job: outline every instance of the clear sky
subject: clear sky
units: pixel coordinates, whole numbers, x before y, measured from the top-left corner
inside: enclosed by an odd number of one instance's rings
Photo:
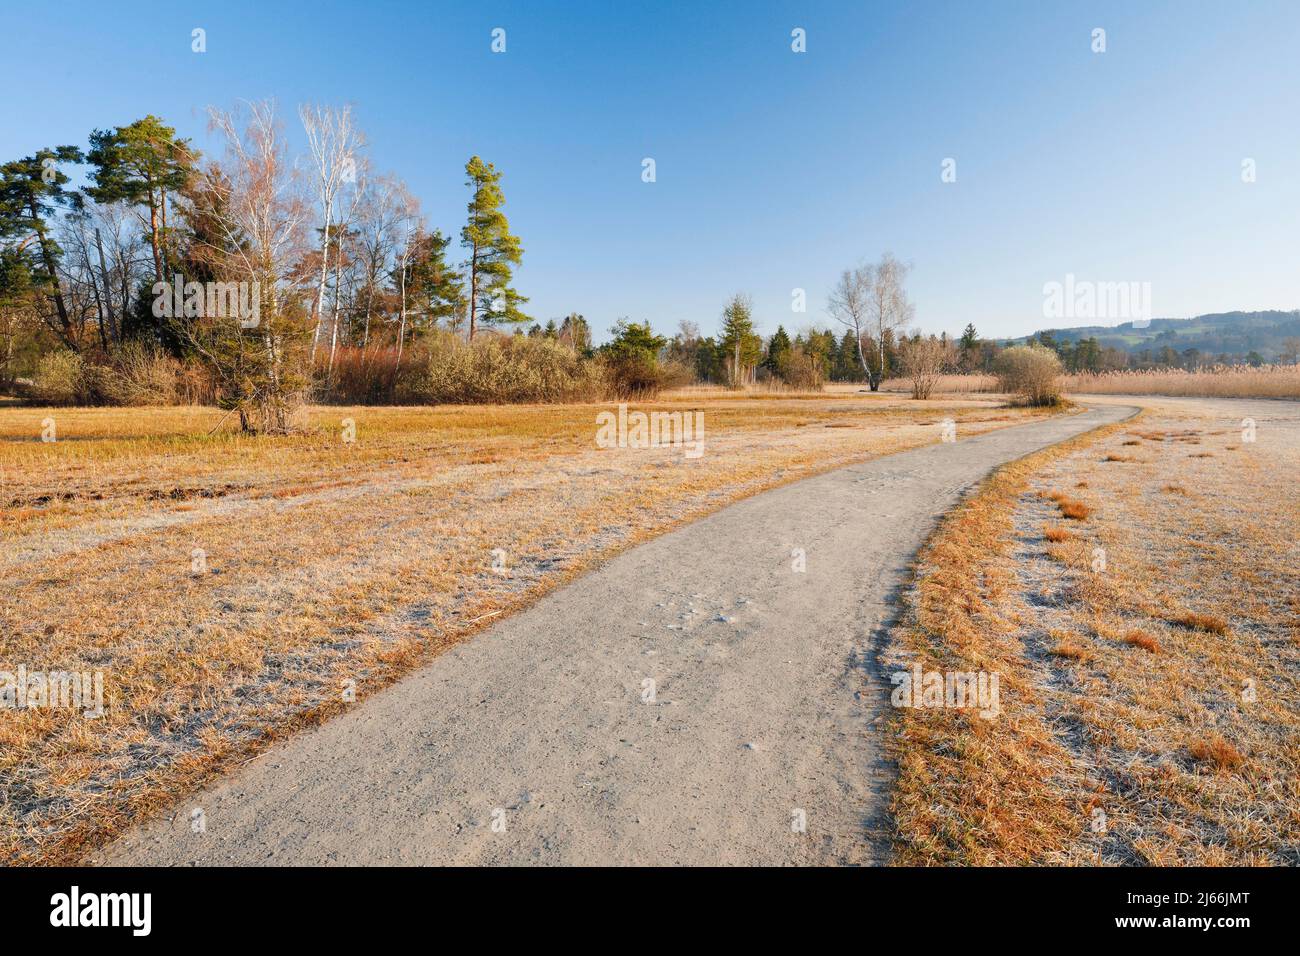
[[[1298,2],[803,2],[290,2],[150,3],[82,1],[33,5],[4,0],[0,155],[7,160],[51,144],[85,144],[89,132],[156,113],[203,147],[209,143],[204,107],[274,97],[296,138],[299,102],[354,103],[376,168],[401,175],[421,199],[429,224],[458,235],[465,208],[464,162],[476,152],[503,170],[508,215],[526,250],[516,284],[539,319],[583,312],[600,336],[620,315],[649,320],[662,332],[686,318],[712,333],[729,294],[749,292],[761,332],[826,323],[825,297],[839,270],[889,250],[915,267],[909,284],[919,328],[957,332],[969,321],[983,334],[1006,338],[1044,327],[1043,284],[1065,278],[1150,282],[1155,316],[1300,306],[1300,7]],[[194,27],[207,30],[207,53],[190,52]],[[806,29],[807,53],[791,52],[791,29]],[[791,313],[793,288],[807,289],[808,311]],[[506,30],[506,53],[491,52],[491,30]],[[941,163],[956,159],[957,182],[941,183]],[[657,182],[641,181],[644,157],[655,158]],[[1106,53],[1091,51],[1096,27],[1106,29]],[[1245,158],[1255,160],[1257,182],[1241,182]]]

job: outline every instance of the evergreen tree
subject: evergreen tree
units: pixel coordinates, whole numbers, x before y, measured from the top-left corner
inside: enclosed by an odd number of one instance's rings
[[[723,327],[720,345],[725,354],[730,385],[737,388],[743,386],[750,378],[762,355],[762,338],[754,332],[750,300],[742,294],[736,294],[726,305],[723,312]]]
[[[453,320],[462,314],[467,304],[461,274],[447,262],[447,251],[452,239],[443,235],[440,230],[417,236],[418,251],[410,258],[407,287],[417,304],[417,310],[426,316],[431,326],[441,321]]]
[[[70,179],[57,167],[60,162],[81,162],[83,158],[80,150],[72,145],[39,150],[32,156],[0,165],[0,241],[15,241],[7,268],[12,273],[21,261],[27,275],[21,282],[46,294],[54,305],[55,321],[47,320],[69,348],[78,348],[69,311],[59,283],[58,268],[63,250],[50,234],[49,221],[59,207],[78,208],[83,200],[79,193],[64,189]]]
[[[698,380],[714,383],[720,383],[725,379],[724,350],[711,336],[699,340],[696,345],[694,366]]]
[[[781,375],[785,364],[788,360],[791,347],[790,339],[782,326],[778,326],[778,328],[769,341],[763,365],[770,373]]]
[[[511,287],[513,268],[521,263],[523,250],[519,238],[509,233],[509,224],[501,208],[505,200],[500,184],[501,175],[493,165],[474,155],[466,164],[467,184],[474,191],[468,206],[468,221],[462,232],[462,244],[471,252],[466,264],[469,276],[469,339],[473,339],[479,324],[518,323],[530,321],[528,317],[518,307],[528,300]]]
[[[168,232],[168,196],[183,191],[194,172],[196,159],[188,140],[177,138],[174,128],[165,125],[157,116],[149,115],[124,127],[92,132],[87,160],[94,168],[91,174],[93,185],[86,192],[98,202],[110,203],[120,201],[148,209],[149,235],[156,281],[168,281],[170,264]]]

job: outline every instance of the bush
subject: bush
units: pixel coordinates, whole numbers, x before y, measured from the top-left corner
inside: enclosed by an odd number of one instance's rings
[[[564,345],[545,337],[506,336],[484,333],[470,344],[451,339],[443,340],[431,353],[424,380],[415,386],[418,399],[437,404],[552,403],[598,400],[604,390],[600,368]]]
[[[1055,352],[1039,345],[1026,346],[1016,346],[1003,350],[997,357],[994,364],[994,371],[998,379],[999,390],[1019,396],[1025,404],[1036,406],[1054,405],[1060,402],[1062,365]]]
[[[171,405],[177,402],[181,369],[180,363],[156,347],[135,343],[127,343],[114,358],[113,369],[116,373],[119,404],[138,406],[145,405]]]
[[[682,362],[673,360],[660,361],[654,354],[626,352],[622,353],[602,353],[599,362],[607,394],[615,398],[652,398],[664,390],[682,387],[695,383],[697,377],[694,368]]]
[[[913,399],[922,400],[929,399],[945,368],[955,361],[955,351],[951,345],[933,336],[926,338],[918,335],[911,338],[905,338],[899,343],[898,350],[902,369],[911,381],[911,394]]]
[[[128,342],[108,364],[89,363],[80,355],[67,350],[50,353],[40,360],[31,391],[31,398],[39,404],[60,405],[164,405],[176,403],[181,371],[180,363],[154,347]]]
[[[403,349],[399,366],[397,345],[362,348],[358,346],[340,346],[336,353],[332,377],[327,380],[322,367],[317,369],[317,397],[322,401],[356,405],[384,404],[395,401],[401,404],[420,403],[423,399],[420,393],[430,361],[430,348],[424,343],[410,343]]]
[[[681,377],[668,371],[658,357],[666,345],[666,339],[654,334],[648,322],[638,323],[621,318],[612,329],[613,340],[600,349],[600,359],[608,389],[613,398],[639,398],[652,397],[669,385],[672,377]]]
[[[61,350],[44,355],[40,360],[31,386],[31,397],[37,404],[52,405],[70,405],[88,402],[86,367],[80,355],[67,350]]]
[[[822,391],[824,387],[822,363],[820,357],[809,352],[802,347],[795,345],[787,353],[782,356],[777,373],[780,379],[790,388],[801,391]]]

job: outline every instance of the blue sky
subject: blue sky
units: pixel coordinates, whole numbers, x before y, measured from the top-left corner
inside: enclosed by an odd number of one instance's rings
[[[209,143],[204,107],[274,97],[296,139],[299,102],[354,103],[376,168],[401,175],[420,198],[430,225],[458,234],[465,209],[464,162],[476,152],[503,170],[508,215],[526,250],[516,284],[540,320],[579,310],[602,333],[621,315],[648,319],[663,332],[685,319],[712,333],[729,294],[750,293],[760,331],[826,324],[826,293],[841,269],[889,250],[913,264],[910,288],[919,328],[957,332],[968,322],[999,338],[1044,327],[1043,285],[1072,273],[1081,280],[1150,282],[1155,316],[1300,306],[1300,5],[1294,2],[1169,3],[961,2],[439,3],[431,2],[63,3],[6,19],[1,45],[7,91],[0,105],[0,156],[9,159],[55,143],[85,144],[89,132],[155,112],[203,147]],[[192,28],[207,30],[207,53],[190,52]],[[791,313],[793,288],[807,289],[808,311]],[[807,53],[791,52],[790,31],[807,31]],[[506,53],[491,53],[491,30],[506,29]],[[655,158],[657,182],[641,182],[642,158]],[[956,159],[957,182],[941,183],[941,162]],[[1242,159],[1256,160],[1257,182],[1242,183]],[[1107,52],[1092,53],[1091,32],[1106,29]]]

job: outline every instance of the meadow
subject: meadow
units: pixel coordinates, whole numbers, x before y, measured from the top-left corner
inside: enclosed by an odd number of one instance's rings
[[[1062,387],[1070,395],[1159,395],[1181,397],[1194,397],[1300,399],[1300,366],[1272,365],[1259,367],[1241,366],[1215,366],[1196,371],[1173,369],[1135,370],[1068,374],[1062,377]],[[950,374],[939,377],[935,392],[946,394],[970,394],[997,393],[998,381],[993,375],[973,374]],[[891,378],[882,383],[882,391],[901,394],[910,391],[911,382],[904,378]],[[833,385],[828,388],[848,387]]]
[[[889,736],[898,774],[893,804],[898,862],[915,864],[1251,865],[1300,863],[1300,575],[1296,563],[1300,518],[1292,482],[1277,477],[1300,474],[1300,414],[1292,403],[1156,400],[1135,420],[1099,430],[1005,467],[945,520],[922,554],[887,654],[888,666],[996,672],[1001,678],[1001,714],[993,721],[954,709],[897,710]]]
[[[760,396],[693,392],[633,406],[647,410],[703,410],[705,454],[692,460],[680,448],[600,449],[595,444],[598,405],[386,407],[308,407],[289,436],[243,435],[221,411],[205,408],[0,408],[0,582],[0,670],[100,672],[104,680],[105,714],[97,718],[54,707],[0,712],[0,858],[10,862],[65,862],[286,735],[349,707],[421,663],[627,547],[756,492],[857,461],[939,441],[943,419],[958,421],[964,436],[1029,420],[1047,412],[1008,408],[992,397],[919,401],[854,393]]]

